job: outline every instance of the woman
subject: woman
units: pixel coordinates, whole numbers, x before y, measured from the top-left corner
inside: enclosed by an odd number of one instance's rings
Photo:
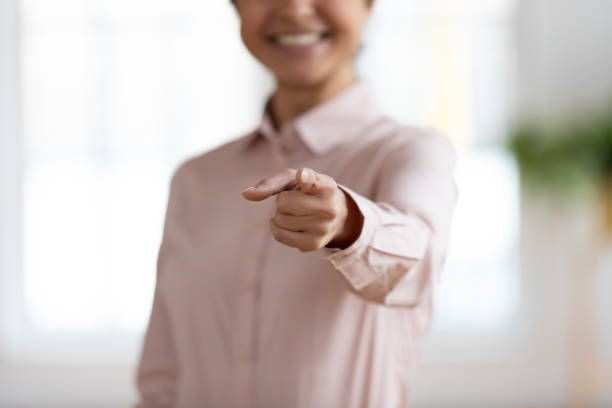
[[[361,32],[371,13],[372,0],[236,0],[234,5],[240,17],[242,40],[250,52],[276,76],[276,88],[265,107],[261,125],[252,133],[185,162],[173,176],[158,267],[154,304],[137,375],[142,407],[260,407],[271,408],[406,407],[409,400],[409,384],[420,341],[429,329],[432,313],[432,287],[444,261],[456,191],[453,179],[454,153],[446,138],[433,131],[402,126],[380,113],[366,84],[355,75],[354,58],[361,44]]]

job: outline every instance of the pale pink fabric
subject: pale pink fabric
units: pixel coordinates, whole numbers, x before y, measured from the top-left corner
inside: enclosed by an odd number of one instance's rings
[[[183,163],[172,179],[163,238],[159,253],[156,295],[137,376],[142,407],[376,408],[406,407],[409,401],[411,374],[421,340],[429,328],[432,315],[432,287],[444,263],[450,220],[457,193],[452,173],[456,155],[447,139],[434,131],[402,126],[380,113],[367,84],[359,81],[331,100],[306,113],[276,133],[266,113],[257,131]],[[333,177],[354,198],[365,219],[359,240],[344,250],[324,248],[307,254],[274,241],[268,223],[275,210],[275,197],[258,203],[244,200],[240,191],[287,167],[296,169],[306,166]]]

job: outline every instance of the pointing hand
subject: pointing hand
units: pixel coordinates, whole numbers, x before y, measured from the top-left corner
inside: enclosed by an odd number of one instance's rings
[[[270,227],[274,237],[277,241],[288,246],[297,248],[302,252],[314,251],[325,246],[346,248],[358,237],[363,221],[363,217],[350,196],[340,189],[333,178],[308,168],[301,168],[300,170],[286,169],[273,176],[262,180],[254,187],[250,187],[242,192],[244,198],[251,201],[260,201],[276,194],[277,209],[274,217],[270,219]]]

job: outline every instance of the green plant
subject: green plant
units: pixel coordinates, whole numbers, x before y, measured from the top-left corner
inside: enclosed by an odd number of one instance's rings
[[[612,180],[612,106],[609,111],[578,120],[574,120],[570,122],[545,125],[533,123],[522,123],[511,131],[507,143],[507,147],[517,160],[522,178],[527,187],[543,188],[558,194],[566,195],[586,188],[597,187]]]

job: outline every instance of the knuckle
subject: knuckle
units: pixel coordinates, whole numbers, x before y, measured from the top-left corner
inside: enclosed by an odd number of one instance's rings
[[[321,236],[327,235],[330,231],[331,227],[330,227],[329,223],[320,223],[313,228],[313,231],[316,235]]]
[[[313,250],[319,249],[323,247],[326,243],[325,239],[323,238],[319,238],[321,239],[316,240],[314,244],[314,248]]]
[[[330,223],[326,223],[324,227],[325,235],[327,235],[332,232],[333,228],[332,224]]]
[[[275,238],[278,238],[281,234],[280,228],[278,228],[274,220],[272,218],[269,223],[270,229],[272,233]]]
[[[287,223],[286,218],[285,216],[281,214],[277,214],[274,218],[275,225],[276,225],[279,229],[282,228],[286,229],[289,224]]]
[[[339,206],[335,204],[335,205],[332,206],[330,210],[330,215],[334,218],[335,218],[340,214],[340,210]]]
[[[333,204],[326,207],[323,212],[325,218],[329,219],[333,219],[337,217],[339,215],[340,211],[339,207],[337,204]]]
[[[273,235],[274,239],[278,242],[282,242],[282,238],[281,237],[278,233],[274,232]]]

